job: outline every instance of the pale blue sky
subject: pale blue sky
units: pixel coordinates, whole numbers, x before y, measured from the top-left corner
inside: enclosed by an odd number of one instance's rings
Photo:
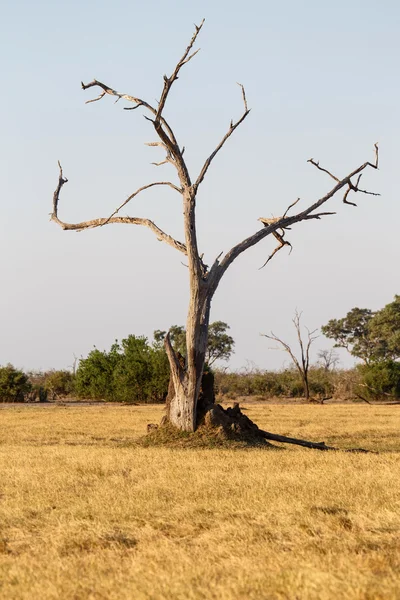
[[[400,128],[399,105],[400,4],[395,1],[296,1],[200,2],[52,1],[0,2],[1,96],[0,186],[1,190],[0,254],[3,289],[0,298],[0,365],[9,362],[28,369],[65,368],[72,363],[73,355],[85,355],[95,345],[101,349],[130,333],[152,335],[153,330],[186,323],[187,273],[179,253],[157,241],[148,229],[130,226],[112,226],[82,233],[64,232],[49,220],[52,194],[57,182],[57,159],[61,160],[69,182],[61,199],[60,217],[70,221],[106,216],[134,189],[155,179],[175,178],[170,165],[157,169],[149,164],[163,156],[143,143],[155,139],[151,128],[138,111],[126,112],[109,97],[96,104],[83,104],[95,94],[80,90],[80,81],[96,78],[121,91],[138,95],[152,102],[160,95],[163,73],[170,73],[192,34],[194,22],[207,18],[199,40],[201,51],[183,71],[170,96],[165,112],[186,152],[188,163],[194,174],[242,108],[236,80],[245,84],[251,113],[215,161],[197,199],[200,246],[207,262],[259,228],[258,216],[280,215],[298,195],[304,207],[330,188],[330,179],[305,162],[312,156],[341,177],[373,156],[373,142],[381,143],[381,170],[364,174],[366,187],[382,193],[382,198],[357,195],[358,209],[343,205],[339,196],[328,205],[339,213],[322,221],[298,224],[288,236],[294,248],[290,258],[285,248],[263,271],[258,270],[275,245],[269,238],[238,260],[222,282],[213,304],[212,320],[221,319],[230,323],[237,350],[230,367],[237,368],[252,360],[262,368],[280,368],[286,356],[268,349],[270,343],[258,334],[271,330],[292,342],[291,318],[296,307],[304,312],[304,323],[313,329],[357,306],[378,309],[399,293],[399,222],[398,173]],[[161,228],[182,239],[180,198],[170,190],[157,189],[135,199],[126,214],[152,217]],[[314,350],[329,347],[329,341],[319,338]]]

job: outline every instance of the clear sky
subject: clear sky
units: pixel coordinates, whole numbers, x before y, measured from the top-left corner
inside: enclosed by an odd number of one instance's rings
[[[400,242],[399,160],[400,120],[400,4],[394,0],[338,0],[331,2],[308,0],[189,1],[79,0],[3,0],[0,4],[1,121],[0,158],[1,219],[0,365],[8,362],[27,369],[65,368],[95,345],[101,349],[131,333],[152,336],[153,330],[186,323],[187,272],[177,251],[157,241],[149,229],[126,225],[114,225],[81,233],[64,232],[48,219],[58,175],[58,158],[69,180],[62,197],[59,217],[70,222],[108,216],[132,190],[153,180],[176,177],[170,165],[157,168],[150,164],[164,156],[143,143],[154,139],[152,128],[137,111],[126,112],[109,97],[95,104],[83,104],[95,94],[80,89],[80,82],[96,78],[117,89],[153,101],[160,95],[163,73],[170,74],[193,32],[193,23],[207,17],[199,41],[201,52],[187,65],[173,89],[165,112],[186,152],[187,161],[194,175],[242,108],[237,80],[245,85],[251,113],[214,162],[198,198],[199,243],[208,264],[219,254],[259,228],[258,217],[279,216],[298,195],[304,208],[332,186],[330,178],[305,162],[312,156],[340,177],[373,157],[373,143],[380,141],[381,170],[366,172],[364,186],[382,193],[381,197],[354,195],[359,207],[345,206],[339,196],[327,205],[338,214],[325,220],[296,224],[288,236],[294,247],[290,257],[285,247],[264,270],[257,270],[275,247],[269,237],[236,261],[222,282],[213,303],[212,318],[228,322],[237,345],[231,368],[253,362],[261,368],[280,368],[287,357],[269,349],[270,343],[259,334],[272,330],[290,342],[294,340],[291,321],[295,309],[303,310],[303,322],[313,329],[357,306],[377,309],[390,302],[399,288]],[[155,188],[134,200],[126,214],[153,218],[160,227],[182,240],[182,212],[176,192]],[[315,344],[315,351],[331,346],[322,336]],[[342,365],[352,364],[343,353]]]

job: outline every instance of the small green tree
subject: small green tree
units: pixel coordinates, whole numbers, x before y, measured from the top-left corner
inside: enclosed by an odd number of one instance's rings
[[[235,343],[234,340],[227,332],[230,328],[227,323],[221,321],[217,321],[209,324],[208,341],[206,355],[206,363],[210,366],[217,360],[221,360],[228,361],[234,351],[234,347]]]
[[[0,402],[23,402],[26,394],[30,391],[31,387],[28,376],[23,372],[15,368],[10,363],[4,367],[0,367]]]
[[[335,340],[335,347],[341,347],[346,349],[354,356],[362,360],[367,364],[372,360],[374,353],[374,346],[369,337],[369,325],[374,313],[369,309],[361,309],[356,307],[349,311],[345,317],[340,319],[332,319],[325,325],[320,328],[322,332],[327,338]]]
[[[183,356],[186,356],[186,331],[183,326],[173,325],[169,331],[169,337],[172,345],[175,351]],[[157,348],[163,348],[164,342],[167,332],[162,330],[155,330],[153,334],[154,338],[154,343]]]
[[[400,358],[400,296],[396,295],[394,301],[388,304],[382,309],[376,312],[367,309],[353,308],[344,318],[331,320],[321,328],[323,335],[335,341],[335,347],[344,347],[355,357],[360,359],[367,365],[372,363],[396,360]]]
[[[393,302],[388,304],[374,315],[369,324],[369,337],[374,349],[374,355],[377,360],[392,361],[400,359],[400,296],[396,295]]]
[[[234,351],[235,340],[226,332],[231,328],[227,323],[221,321],[217,321],[209,324],[208,339],[206,353],[206,364],[210,367],[215,361],[220,360],[228,361]],[[173,325],[169,331],[169,336],[173,347],[175,351],[186,357],[186,329],[182,326]],[[154,336],[155,343],[160,346],[165,342],[166,331],[156,330]]]

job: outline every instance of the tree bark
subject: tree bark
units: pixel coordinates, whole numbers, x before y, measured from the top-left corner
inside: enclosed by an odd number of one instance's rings
[[[190,280],[190,300],[186,328],[186,360],[176,354],[170,343],[168,335],[166,339],[166,348],[171,370],[171,377],[168,395],[167,420],[183,431],[194,432],[197,425],[197,405],[200,394],[205,363],[211,300],[208,284],[198,275],[194,261],[189,258]]]

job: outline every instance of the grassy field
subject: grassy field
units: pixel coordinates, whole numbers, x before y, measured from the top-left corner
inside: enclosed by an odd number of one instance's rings
[[[361,446],[380,451],[379,455],[320,452],[293,447],[283,449],[200,449],[141,447],[136,440],[145,433],[147,422],[158,422],[163,410],[158,406],[14,406],[0,407],[0,598],[4,599],[198,600],[269,599],[307,600],[399,600],[400,592],[400,406],[337,405],[333,406],[288,406],[248,404],[246,413],[264,428],[274,432],[321,441],[340,447]]]

